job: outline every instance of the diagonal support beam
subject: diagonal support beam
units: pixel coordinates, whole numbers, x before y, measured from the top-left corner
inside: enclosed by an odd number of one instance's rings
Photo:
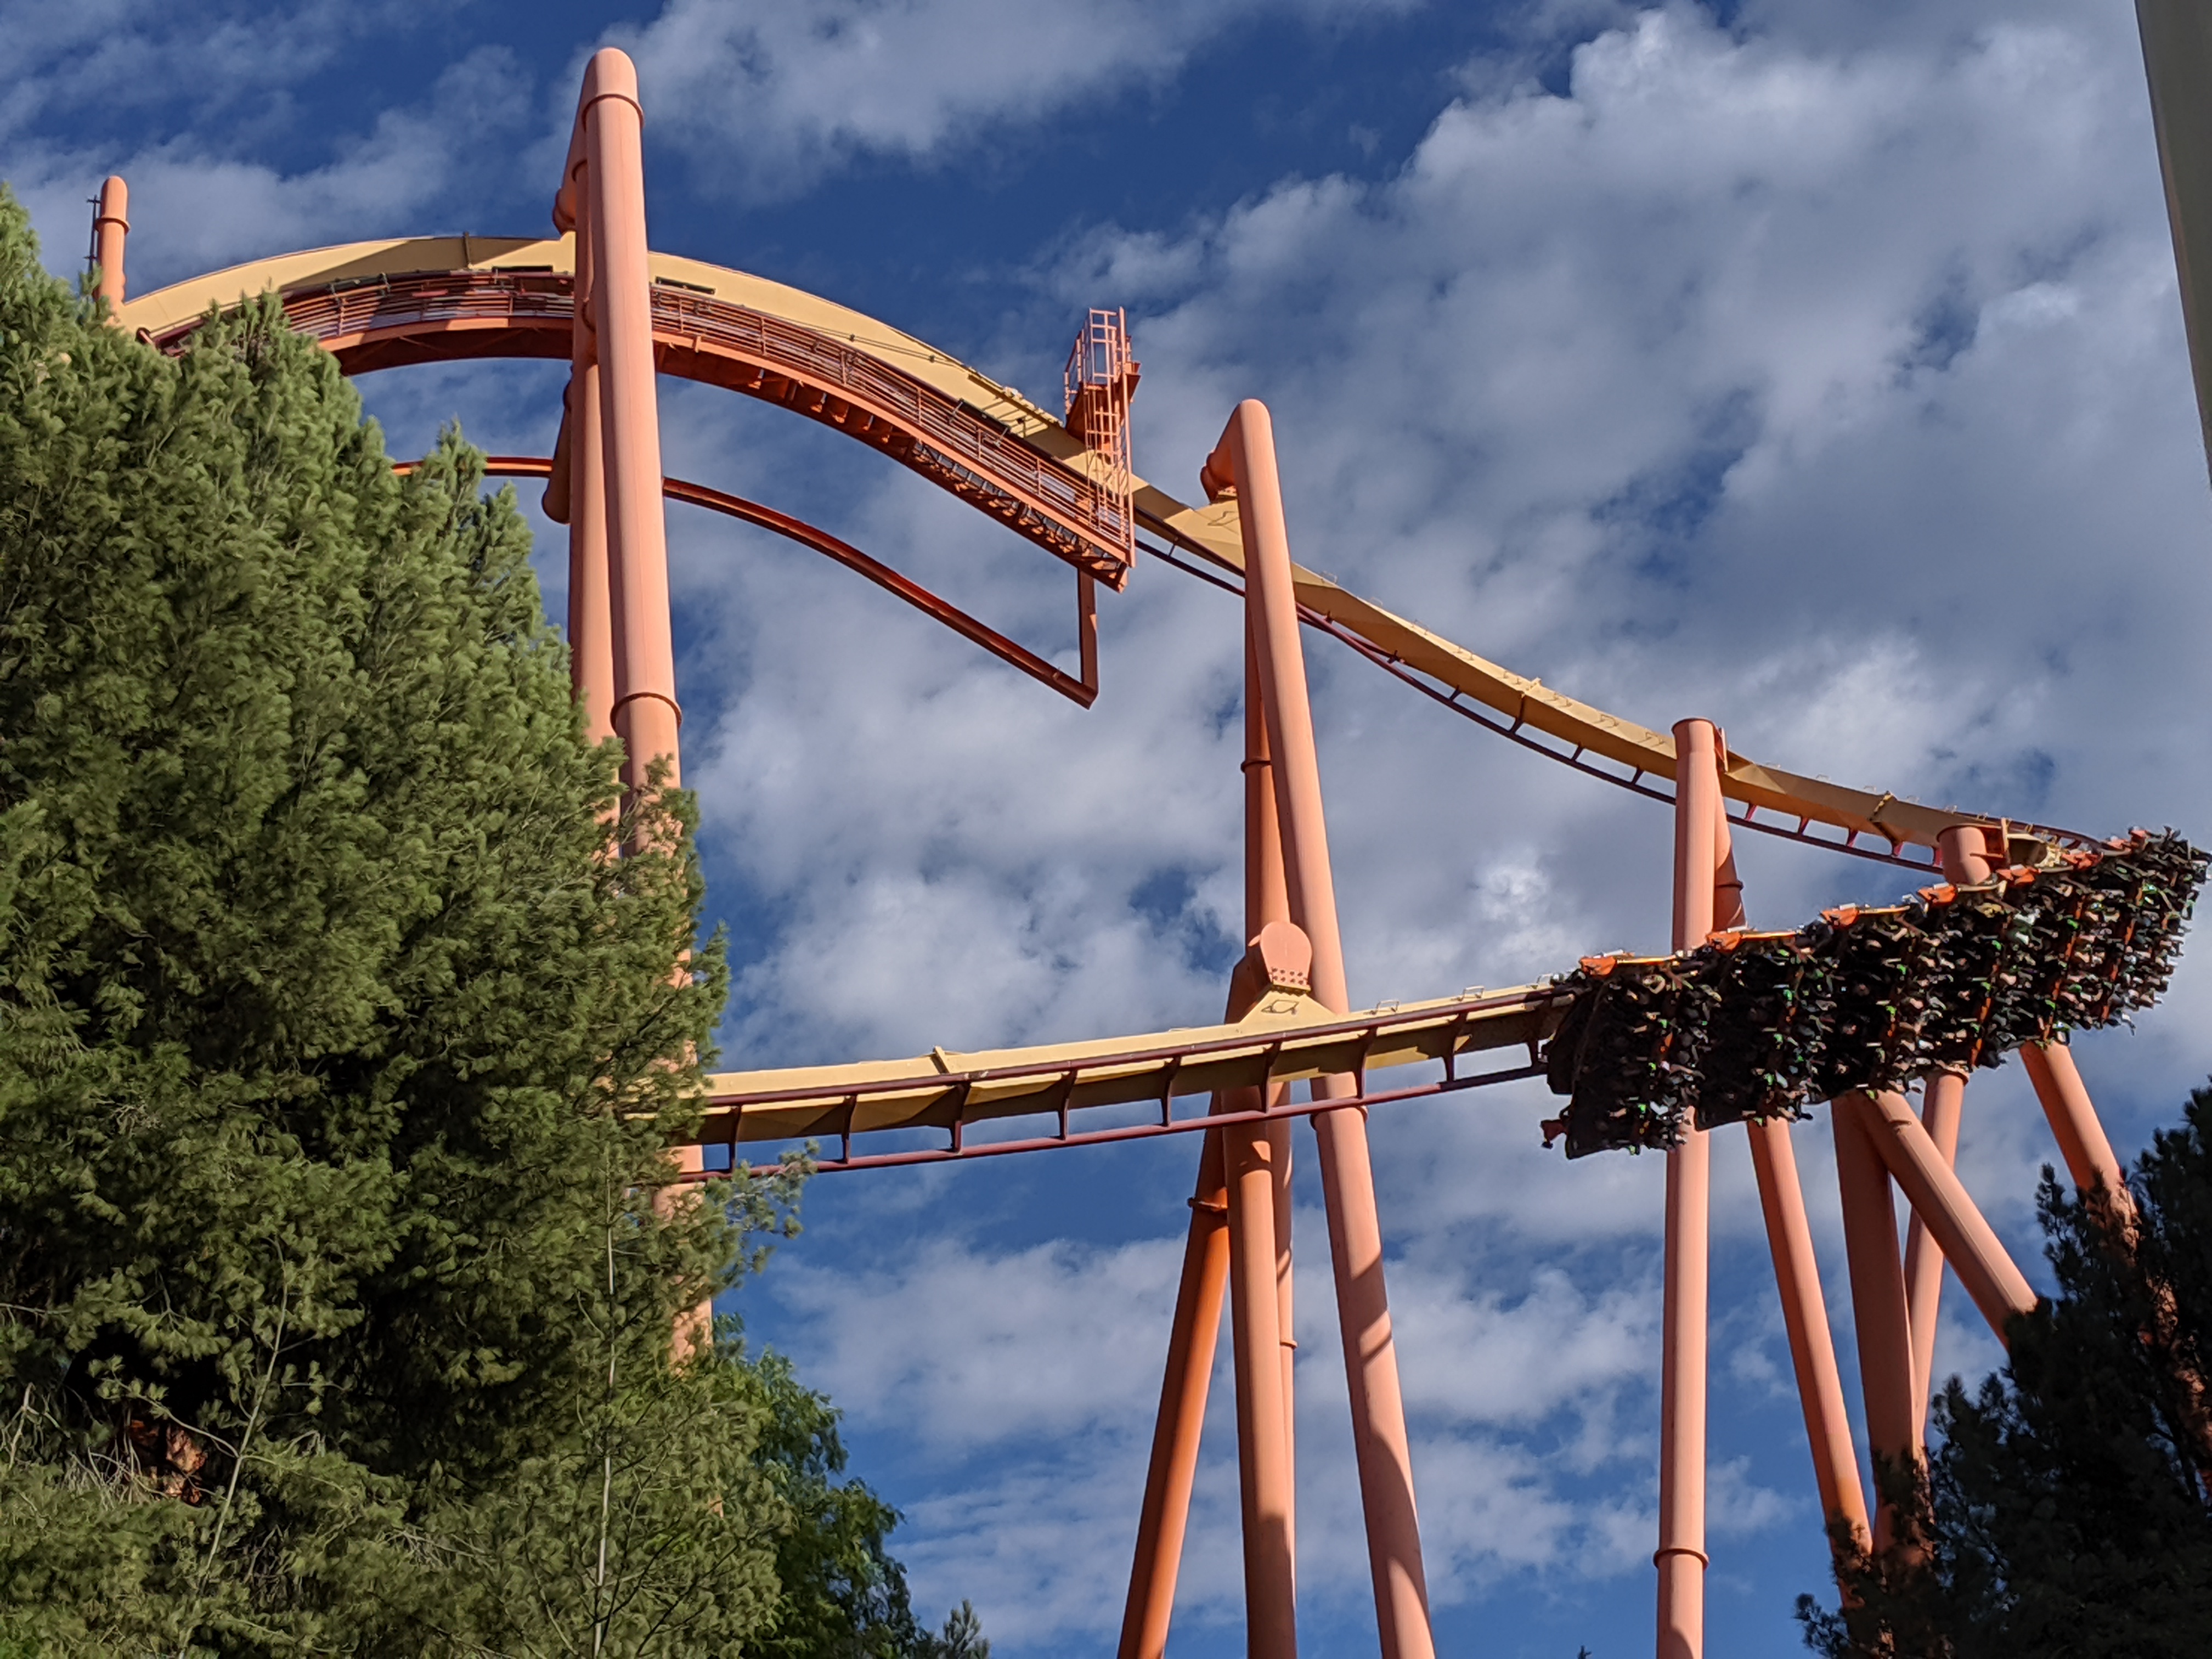
[[[1209,1131],[1205,1138],[1167,1358],[1117,1659],[1164,1659],[1230,1267],[1225,1165],[1220,1131]]]
[[[2060,1041],[2026,1046],[2021,1051],[2022,1060],[2076,1188],[2086,1198],[2101,1187],[2109,1202],[2129,1212],[2133,1209],[2124,1171],[2104,1130],[2068,1044]]]
[[[1866,1548],[1871,1535],[1838,1366],[1793,1146],[1786,1123],[1771,1120],[1748,1124],[1752,1155],[1824,1519],[1831,1526],[1839,1520],[1846,1523],[1858,1548]]]
[[[1907,1102],[1893,1091],[1841,1097],[1864,1127],[1876,1153],[1923,1221],[1968,1293],[2002,1341],[2010,1319],[2033,1310],[2039,1299]]]
[[[1914,1410],[1910,1319],[1899,1253],[1892,1182],[1877,1144],[1880,1135],[1863,1095],[1846,1094],[1832,1103],[1831,1116],[1868,1440],[1878,1477],[1882,1466],[1918,1465],[1923,1459],[1923,1439]],[[1892,1505],[1878,1502],[1873,1522],[1873,1543],[1877,1553],[1887,1549],[1896,1534]]]
[[[1433,1659],[1434,1650],[1404,1408],[1387,1295],[1382,1242],[1363,1109],[1319,1114],[1315,1124],[1382,1659]],[[1333,1011],[1350,1006],[1299,628],[1300,623],[1271,417],[1264,404],[1249,398],[1237,405],[1203,473],[1213,491],[1233,490],[1237,499],[1248,618],[1262,691],[1291,917],[1311,942],[1313,998]],[[1315,1098],[1356,1098],[1361,1084],[1351,1077],[1332,1077],[1313,1084]]]
[[[1924,1437],[1932,1383],[1933,1354],[1938,1332],[1945,1263],[1917,1212],[1909,1220],[1904,1267],[1911,1329],[1914,1390],[1914,1419]],[[1955,1168],[1966,1082],[1962,1073],[1941,1070],[1924,1079],[1922,1121],[1946,1164]],[[1992,873],[1988,836],[1981,825],[1960,824],[1942,831],[1937,839],[1946,879],[1959,885],[1976,884],[1988,880]]]
[[[1789,1126],[1779,1119],[1749,1121],[1746,1126],[1824,1521],[1832,1528],[1843,1522],[1855,1549],[1864,1550],[1870,1541],[1870,1528],[1818,1264]],[[1747,919],[1724,805],[1717,799],[1715,921],[1720,929],[1745,927]]]

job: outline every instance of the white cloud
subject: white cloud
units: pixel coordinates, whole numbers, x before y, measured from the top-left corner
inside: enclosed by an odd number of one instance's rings
[[[1233,398],[1257,392],[1276,410],[1299,556],[1515,667],[1650,725],[1708,713],[1743,750],[1812,774],[2090,829],[2212,822],[2200,768],[2207,502],[2136,56],[2125,7],[1834,4],[1751,6],[1727,29],[1696,9],[1537,8],[1522,55],[1484,62],[1394,177],[1291,179],[1192,228],[1104,228],[1034,253],[1049,292],[1008,306],[1132,301],[1146,379],[1136,410],[1139,468],[1185,494]],[[686,774],[702,792],[718,894],[750,918],[729,1063],[773,1063],[1124,1030],[1215,1017],[1220,956],[1240,921],[1237,611],[1153,566],[1103,607],[1106,694],[1084,714],[842,574],[726,525],[672,519],[685,625]],[[1376,1112],[1372,1131],[1438,1604],[1522,1586],[1649,1571],[1659,1160],[1545,1154],[1534,1126],[1556,1103],[1534,1083]],[[994,1248],[979,1224],[897,1264],[830,1265],[800,1240],[775,1266],[805,1370],[871,1431],[917,1448],[903,1547],[927,1599],[975,1594],[1006,1651],[1103,1649],[1118,1601],[1175,1267],[1170,1240]],[[1355,995],[1412,997],[1565,968],[1581,951],[1665,938],[1668,815],[1486,738],[1319,641],[1310,651]],[[637,38],[656,125],[772,195],[865,156],[944,161],[1191,63],[1237,7],[1098,13],[1092,57],[1063,50],[1073,14],[961,4],[672,9]],[[799,508],[1028,640],[1068,642],[1065,573],[871,457],[824,459],[822,434],[688,388],[668,390],[671,469]],[[210,220],[160,231],[192,257],[449,199],[451,131],[529,131],[527,91],[487,58],[467,82],[289,174],[177,144],[129,166],[148,213],[214,179]],[[1323,1609],[1356,1608],[1366,1590],[1318,1221],[1301,1213],[1301,1583]],[[1716,1260],[1752,1267],[1715,1385],[1767,1405],[1787,1370],[1741,1137],[1717,1148]],[[2212,982],[2193,965],[2143,1032],[2081,1045],[2123,1146],[2179,1100]],[[1961,1168],[2027,1268],[2039,1273],[2028,1198],[2049,1140],[2015,1067],[1974,1083]],[[1905,876],[1740,836],[1753,919],[1779,924]],[[1221,1387],[1184,1600],[1200,1626],[1234,1620],[1238,1591]],[[1716,1419],[1715,1529],[1808,1526],[1802,1462],[1778,1492],[1734,1421]],[[1847,1381],[1856,1392],[1824,1121],[1796,1138]],[[1985,1368],[1995,1351],[1953,1285],[1940,1366]],[[1547,92],[1528,73],[1557,36],[1611,18]],[[452,392],[482,431],[494,397]],[[1094,1179],[1077,1153],[1048,1194]]]
[[[799,1261],[779,1264],[775,1295],[835,1310],[816,1329],[807,1357],[811,1376],[858,1420],[894,1425],[936,1455],[954,1456],[999,1441],[1045,1439],[1102,1425],[1119,1430],[1149,1422],[1181,1256],[1180,1240],[1146,1240],[1105,1250],[1087,1250],[1062,1241],[1005,1254],[979,1252],[956,1240],[938,1238],[887,1267],[834,1283]]]
[[[1275,9],[1323,18],[1399,9],[1419,0],[1298,0],[1273,7],[1265,0],[1097,0],[1080,7],[1026,4],[1018,0],[813,0],[770,5],[737,0],[674,0],[630,43],[658,123],[676,132],[712,185],[761,199],[792,196],[841,165],[867,155],[934,161],[995,130],[1018,145],[1020,128],[1133,87],[1165,85],[1181,73],[1194,49],[1226,28]]]
[[[507,48],[486,45],[459,56],[428,77],[420,102],[382,113],[366,132],[318,135],[324,158],[300,167],[269,159],[288,147],[258,143],[255,124],[229,125],[222,105],[191,110],[191,118],[120,150],[112,130],[88,133],[77,120],[13,141],[8,181],[46,232],[46,262],[53,270],[71,270],[91,210],[81,202],[108,172],[122,173],[131,187],[130,280],[134,293],[257,256],[382,235],[421,234],[429,216],[452,212],[480,188],[475,158],[512,149],[535,115],[528,78]],[[315,65],[280,52],[272,64],[188,63],[175,72],[198,76],[230,94],[261,77],[280,82]],[[76,89],[88,100],[136,74],[101,56],[70,76],[70,84],[96,70],[107,78]],[[124,32],[117,42],[155,47],[160,38]]]
[[[1121,1612],[1115,1571],[1065,1572],[1067,1561],[1120,1564],[1131,1546],[1182,1240],[1155,1237],[1103,1249],[1058,1242],[1003,1251],[964,1237],[937,1238],[860,1271],[824,1272],[787,1253],[761,1288],[805,1317],[788,1342],[810,1383],[827,1389],[863,1431],[895,1436],[928,1476],[929,1495],[908,1505],[913,1541],[902,1546],[923,1595],[974,1595],[995,1632],[1024,1644],[1111,1626]],[[1516,1571],[1571,1580],[1621,1570],[1613,1485],[1644,1468],[1656,1306],[1650,1285],[1634,1281],[1590,1292],[1556,1269],[1538,1269],[1521,1292],[1506,1296],[1465,1268],[1397,1264],[1393,1296],[1410,1413],[1422,1443],[1418,1488],[1438,1602],[1464,1601]],[[1322,1214],[1297,1213],[1301,1592],[1316,1608],[1358,1605],[1367,1583]],[[1198,1622],[1231,1619],[1242,1603],[1236,1551],[1232,1392],[1225,1322],[1178,1607]],[[1761,1524],[1784,1501],[1724,1466],[1717,1475],[1735,1516]],[[1595,1495],[1576,1487],[1594,1471],[1602,1478]],[[1623,1404],[1639,1428],[1622,1434]]]
[[[2205,601],[2201,468],[2127,20],[1954,12],[1934,43],[1914,29],[1808,45],[1789,20],[1733,33],[1683,6],[1643,13],[1578,51],[1567,96],[1478,76],[1394,179],[1291,179],[1188,234],[1098,231],[1065,255],[1058,294],[1139,300],[1139,466],[1182,487],[1235,396],[1258,392],[1276,409],[1299,555],[1521,669],[1651,724],[1709,712],[1743,750],[1839,780],[2102,829],[2139,818],[2202,822],[2212,799],[2166,757],[2190,751],[2203,671],[2190,642]],[[924,1012],[953,1034],[1100,1030],[1218,995],[1127,903],[1148,869],[1187,871],[1190,914],[1234,916],[1235,612],[1150,570],[1106,612],[1108,696],[1079,726],[990,666],[920,644],[834,641],[854,612],[802,614],[747,577],[749,699],[729,714],[703,786],[735,855],[793,916],[750,989],[775,1015],[748,1040],[912,1047]],[[1563,1161],[1535,1146],[1547,1098],[1534,1085],[1376,1114],[1375,1136],[1423,1505],[1441,1603],[1516,1576],[1640,1571],[1649,1553],[1658,1159]],[[1356,994],[1408,996],[1563,967],[1581,950],[1664,937],[1666,815],[1492,745],[1320,645],[1311,652]],[[1326,1605],[1357,1606],[1364,1583],[1321,1273],[1301,1277],[1302,1587]],[[1721,1149],[1715,1238],[1754,1299],[1722,1309],[1728,1384],[1771,1405],[1788,1373],[1741,1138]],[[1976,1081],[1963,1170],[2032,1272],[2032,1176],[2048,1139],[2017,1076]],[[2123,1126],[2171,1103],[2195,973],[2142,1041],[2087,1040],[2083,1055]],[[1740,837],[1755,918],[1782,923],[1849,890],[1893,891],[1909,878]],[[1800,1453],[1771,1488],[1724,1419],[1715,1425],[1715,1537],[1810,1524]],[[1856,1377],[1822,1121],[1798,1138],[1847,1379]],[[869,544],[952,568],[943,524],[901,507],[855,513]],[[1954,1286],[1942,1364],[1986,1365],[1993,1353]],[[988,558],[965,576],[1021,613],[1030,590]],[[1129,1469],[1103,1461],[1091,1478],[1128,1495]],[[963,1476],[959,1506],[1002,1488]]]
[[[14,62],[0,92],[0,136],[97,113],[111,121],[118,115],[182,105],[198,120],[219,116],[234,125],[264,125],[300,82],[356,51],[399,9],[390,3],[343,4],[321,0],[291,5],[176,7],[129,0],[90,0],[89,3],[59,5],[43,0],[9,0],[0,6],[0,38],[8,40]]]
[[[1577,1400],[1644,1381],[1658,1322],[1654,1285],[1631,1279],[1589,1296],[1558,1268],[1537,1267],[1524,1287],[1511,1296],[1459,1273],[1443,1276],[1401,1270],[1392,1284],[1394,1322],[1401,1333],[1403,1384],[1408,1409],[1465,1424],[1506,1426],[1540,1423]]]

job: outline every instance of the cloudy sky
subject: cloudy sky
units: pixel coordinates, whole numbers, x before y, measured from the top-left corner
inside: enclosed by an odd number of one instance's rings
[[[0,3],[0,171],[32,207],[54,270],[76,270],[99,177],[130,178],[136,291],[249,257],[374,235],[543,233],[583,58],[613,40],[641,66],[654,245],[805,286],[896,323],[1047,401],[1083,307],[1127,306],[1142,362],[1138,469],[1184,497],[1232,402],[1255,394],[1274,409],[1298,556],[1486,654],[1648,726],[1710,715],[1740,752],[1854,784],[2106,833],[2141,823],[2212,835],[2204,743],[2212,527],[2130,6],[2119,0],[1755,0],[1733,6],[1343,1],[674,0],[659,13],[556,4]],[[702,792],[712,897],[740,966],[724,1063],[763,1065],[1133,1030],[1216,1018],[1240,920],[1239,615],[1232,600],[1152,564],[1103,607],[1105,694],[1085,714],[799,549],[672,507],[687,778]],[[754,1339],[782,1347],[845,1407],[856,1466],[907,1512],[900,1548],[930,1609],[973,1597],[1003,1659],[1112,1652],[1195,1147],[1188,1140],[817,1182],[802,1237],[737,1299]],[[1442,1650],[1613,1659],[1650,1641],[1661,1163],[1542,1153],[1534,1085],[1376,1112],[1373,1136]],[[1665,943],[1668,812],[1496,742],[1320,640],[1309,647],[1355,1000],[1520,982],[1597,948]],[[1715,1653],[1787,1651],[1791,1599],[1824,1579],[1809,1468],[1741,1135],[1717,1145],[1711,1625]],[[1069,585],[1057,565],[870,453],[724,393],[663,386],[669,470],[809,516],[1045,649],[1073,647]],[[1373,1650],[1318,1194],[1307,1157],[1298,1219],[1301,1615],[1311,1655]],[[397,452],[417,453],[450,418],[489,449],[547,453],[561,370],[500,365],[392,371],[362,386]],[[2084,1039],[2081,1063],[2127,1154],[2207,1072],[2212,976],[2192,966],[2141,1030]],[[1225,1374],[1209,1429],[1176,1650],[1195,1659],[1242,1650]],[[1975,1083],[1962,1158],[1968,1184],[2039,1271],[2030,1197],[2049,1139],[2015,1066]],[[1903,873],[1766,842],[1741,847],[1753,921],[1785,926],[1841,897],[1893,895]],[[1825,1113],[1798,1142],[1835,1307],[1843,1281]],[[1974,1374],[1995,1352],[1954,1285],[1939,1366]],[[559,605],[561,537],[539,522],[548,594]]]

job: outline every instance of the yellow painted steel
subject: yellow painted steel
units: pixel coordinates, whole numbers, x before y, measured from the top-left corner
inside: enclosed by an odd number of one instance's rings
[[[753,1142],[900,1128],[938,1127],[1009,1117],[1191,1097],[1228,1089],[1370,1071],[1471,1053],[1532,1046],[1549,1035],[1559,1014],[1547,987],[1530,986],[1334,1015],[1301,994],[1276,993],[1239,1023],[1042,1046],[969,1052],[939,1050],[910,1059],[717,1074],[708,1079],[708,1112],[696,1139],[702,1144]]]
[[[128,301],[121,316],[125,327],[158,334],[177,325],[270,291],[449,270],[520,270],[574,276],[574,236],[542,240],[471,236],[386,240],[345,244],[245,264],[192,278]],[[650,255],[650,270],[657,283],[705,293],[848,343],[957,401],[1056,460],[1073,461],[1088,452],[1057,420],[1014,388],[1002,385],[913,336],[829,300],[766,278],[658,252]]]
[[[1524,726],[1624,766],[1671,778],[1676,763],[1671,736],[1609,714],[1498,665],[1300,567],[1293,571],[1298,601],[1377,649]],[[1056,419],[1022,394],[921,340],[847,307],[779,283],[707,263],[655,253],[650,262],[655,282],[703,292],[842,341],[958,401],[1022,443],[1057,461],[1088,471],[1104,465]],[[155,332],[264,292],[444,270],[533,270],[574,274],[573,237],[555,239],[446,237],[358,242],[253,262],[188,280],[129,301],[121,313],[125,326]],[[1723,794],[1756,809],[1905,844],[1935,847],[1942,830],[1960,823],[2002,824],[1996,816],[1924,807],[1886,793],[1852,789],[1730,755],[1723,776]],[[1139,478],[1133,486],[1138,519],[1160,536],[1239,574],[1243,556],[1235,501],[1194,507]],[[2032,840],[2020,855],[2033,862]]]
[[[1661,776],[1672,777],[1676,759],[1672,736],[1620,718],[1513,672],[1352,592],[1316,573],[1296,566],[1294,578],[1297,600],[1382,651],[1512,720],[1595,755]],[[1854,790],[1730,755],[1723,775],[1723,794],[1756,808],[1905,843],[1935,847],[1942,829],[1962,823],[2001,823],[1997,817],[1920,806],[1889,793]],[[1185,507],[1151,485],[1139,485],[1135,503],[1141,520],[1214,562],[1241,573],[1243,559],[1235,501],[1228,501],[1201,510]]]

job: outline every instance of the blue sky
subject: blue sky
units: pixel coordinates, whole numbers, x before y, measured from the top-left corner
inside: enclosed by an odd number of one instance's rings
[[[0,172],[31,206],[55,270],[74,269],[100,175],[132,182],[134,289],[297,246],[434,230],[541,234],[583,58],[611,40],[641,63],[655,246],[796,283],[884,318],[1046,400],[1084,306],[1127,305],[1146,375],[1134,414],[1139,470],[1184,495],[1233,401],[1257,394],[1275,410],[1298,556],[1487,655],[1650,726],[1708,714],[1743,752],[1857,785],[2104,831],[2140,823],[2212,833],[2203,747],[2211,523],[2130,9],[2118,0],[1775,0],[1735,6],[1235,0],[1044,7],[1005,0],[689,0],[624,14],[578,6],[0,4]],[[725,1063],[772,1064],[1132,1030],[1213,1018],[1239,919],[1238,616],[1231,601],[1152,565],[1103,610],[1105,695],[1081,713],[819,560],[748,529],[672,508],[687,777],[702,793],[712,899],[740,965]],[[1002,1658],[1111,1652],[1195,1147],[1152,1145],[823,1181],[742,1313],[845,1407],[857,1468],[907,1511],[900,1547],[927,1607],[974,1598]],[[1535,1085],[1377,1112],[1373,1135],[1442,1651],[1613,1659],[1650,1643],[1661,1164],[1543,1154]],[[1668,814],[1491,740],[1318,641],[1309,647],[1355,1000],[1519,982],[1595,949],[1665,940]],[[1792,1598],[1824,1578],[1809,1469],[1741,1137],[1716,1151],[1711,1651],[1788,1651]],[[1072,642],[1067,583],[1033,550],[826,431],[696,386],[662,395],[670,471],[800,513],[1048,648]],[[1301,1620],[1310,1655],[1373,1650],[1317,1190],[1298,1212]],[[402,453],[454,418],[489,449],[546,453],[557,415],[557,368],[489,364],[368,376],[362,390]],[[2129,1153],[2204,1075],[2212,980],[2193,962],[2141,1030],[2084,1040],[2083,1068]],[[2021,1256],[2035,1263],[2032,1185],[2051,1146],[2015,1066],[1971,1091],[1961,1168]],[[1230,1422],[1211,1420],[1175,1650],[1194,1659],[1241,1650]],[[1826,902],[1895,892],[1897,873],[1761,842],[1741,848],[1753,921],[1791,924]],[[1834,1310],[1843,1275],[1824,1115],[1798,1141]],[[1953,1285],[1938,1368],[1985,1370],[1995,1349]],[[562,542],[539,524],[556,615]]]

